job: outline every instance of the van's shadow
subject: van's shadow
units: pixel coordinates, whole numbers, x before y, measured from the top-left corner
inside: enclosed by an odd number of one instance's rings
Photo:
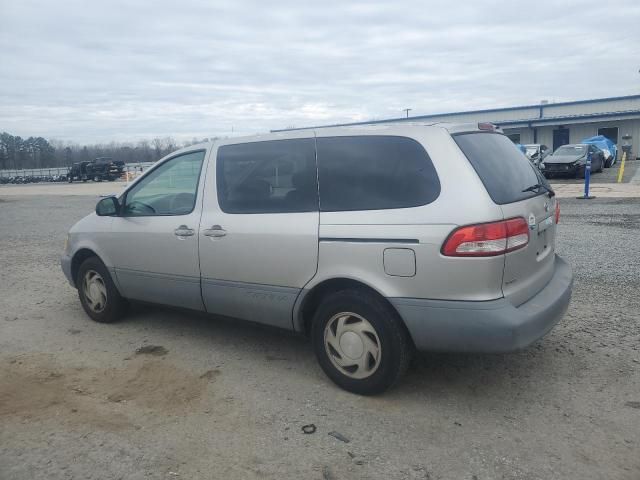
[[[394,388],[385,394],[385,398],[414,396],[423,400],[425,396],[434,397],[471,394],[475,398],[490,397],[495,401],[513,399],[514,389],[523,395],[537,389],[538,382],[548,382],[556,369],[559,355],[563,355],[562,345],[556,343],[550,335],[523,351],[505,354],[417,353],[406,375]],[[255,323],[194,312],[177,310],[135,303],[121,324],[123,328],[134,327],[151,332],[156,331],[170,337],[183,337],[198,344],[198,348],[213,349],[249,366],[269,362],[269,368],[279,370],[278,374],[287,375],[293,367],[304,370],[302,377],[314,383],[325,383],[328,388],[337,388],[324,375],[317,363],[309,340],[300,335]]]

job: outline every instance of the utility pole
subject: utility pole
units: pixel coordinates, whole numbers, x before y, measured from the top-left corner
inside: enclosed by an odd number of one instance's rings
[[[406,118],[409,118],[409,111],[413,110],[410,108],[406,108],[402,110],[406,113]]]

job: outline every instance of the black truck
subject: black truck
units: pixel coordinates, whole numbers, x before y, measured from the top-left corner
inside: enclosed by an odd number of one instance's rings
[[[75,180],[80,180],[84,182],[88,180],[92,180],[96,182],[107,181],[113,181],[121,177],[124,172],[124,162],[115,160],[110,157],[99,157],[92,161],[85,161],[73,163],[68,172],[67,178],[69,183]]]

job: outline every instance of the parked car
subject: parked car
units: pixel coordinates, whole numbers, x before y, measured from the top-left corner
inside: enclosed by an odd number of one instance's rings
[[[120,195],[101,199],[93,212],[71,228],[60,264],[88,316],[99,322],[114,322],[124,315],[129,299],[168,305],[267,324],[310,336],[317,359],[327,376],[344,389],[361,394],[379,393],[395,383],[409,365],[414,349],[467,352],[503,352],[524,348],[547,333],[566,312],[572,289],[571,267],[554,252],[559,204],[545,179],[500,130],[490,124],[442,125],[398,125],[370,128],[330,128],[227,139],[185,148],[159,161]]]
[[[119,160],[114,160],[110,157],[97,157],[91,164],[89,168],[94,181],[113,181],[121,177],[124,172],[124,162]]]
[[[570,144],[559,147],[553,154],[549,156],[540,164],[541,170],[546,177],[558,175],[566,175],[584,178],[587,159],[588,155],[591,154],[591,173],[602,172],[605,164],[604,153],[596,146],[592,144]]]
[[[546,157],[551,154],[551,149],[545,145],[541,144],[524,144],[525,149],[525,153],[531,162],[537,167],[539,167],[540,163],[543,162]]]
[[[89,178],[89,174],[87,170],[87,166],[91,162],[87,161],[73,163],[69,170],[67,174],[67,179],[70,184],[75,180],[80,180],[86,182]]]
[[[107,181],[113,181],[121,177],[124,172],[124,162],[120,161],[115,161],[110,157],[99,157],[92,161],[85,161],[73,163],[66,176],[70,184],[75,180],[80,180],[84,182],[88,180],[92,180],[96,182]]]
[[[617,148],[616,144],[606,137],[601,135],[591,137],[583,140],[581,143],[586,144],[592,144],[596,145],[599,149],[603,151],[605,162],[604,167],[608,168],[615,164],[617,157]]]

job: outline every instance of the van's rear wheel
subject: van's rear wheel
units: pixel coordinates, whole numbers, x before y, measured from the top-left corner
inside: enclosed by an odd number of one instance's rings
[[[381,298],[368,292],[356,290],[345,290],[331,294],[321,303],[314,316],[312,326],[312,338],[315,353],[322,368],[329,378],[342,388],[354,393],[368,395],[383,392],[394,384],[408,368],[413,352],[413,345],[405,328],[395,311]]]
[[[120,296],[107,269],[101,261],[96,257],[90,257],[81,264],[76,279],[76,283],[78,290],[80,300],[84,310],[93,320],[103,323],[108,323],[115,322],[123,316],[127,307],[127,300]]]

